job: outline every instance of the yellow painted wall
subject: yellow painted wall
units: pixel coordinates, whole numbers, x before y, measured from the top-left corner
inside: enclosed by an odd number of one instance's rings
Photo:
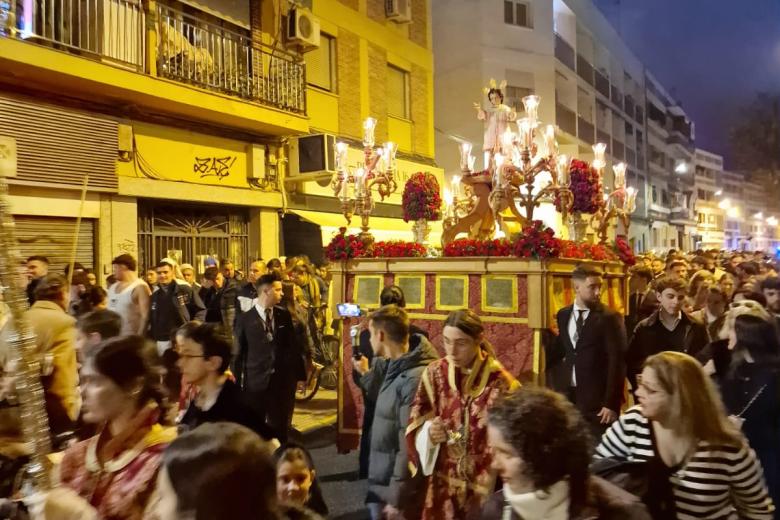
[[[341,0],[318,0],[314,5],[314,13],[320,20],[323,31],[336,38],[337,80],[337,92],[330,93],[309,89],[308,99],[309,125],[313,131],[325,131],[359,140],[362,133],[361,121],[370,116],[377,119],[376,141],[391,140],[398,143],[401,150],[434,158],[433,101],[433,57],[427,33],[429,26],[427,2],[420,0],[422,6],[413,10],[415,19],[411,26],[396,24],[384,19],[384,0],[349,2]],[[388,62],[410,73],[411,121],[388,117],[386,105],[386,69]]]

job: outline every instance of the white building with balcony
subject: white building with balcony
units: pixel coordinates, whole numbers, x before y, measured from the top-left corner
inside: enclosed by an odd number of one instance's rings
[[[723,174],[723,158],[719,155],[696,148],[695,153],[694,186],[695,190],[695,201],[694,205],[697,221],[697,230],[695,238],[695,248],[710,249],[720,249],[726,246],[726,210],[719,206],[722,193],[718,183]]]

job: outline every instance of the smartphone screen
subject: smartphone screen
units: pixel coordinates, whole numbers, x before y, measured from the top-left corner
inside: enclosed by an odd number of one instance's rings
[[[341,303],[337,305],[338,313],[340,317],[360,317],[360,307],[358,304],[350,303]]]

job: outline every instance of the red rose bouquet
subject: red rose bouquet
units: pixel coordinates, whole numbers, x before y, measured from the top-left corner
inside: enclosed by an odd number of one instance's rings
[[[603,203],[602,196],[602,188],[600,178],[598,172],[591,165],[584,161],[573,159],[570,164],[570,183],[569,187],[573,195],[573,204],[570,212],[591,214],[596,212]],[[555,203],[556,208],[561,211],[561,200],[556,196]]]
[[[560,239],[556,238],[554,231],[550,228],[545,226],[543,222],[535,219],[531,224],[524,227],[521,235],[519,236],[514,245],[514,255],[521,258],[534,258],[538,259],[549,258],[555,258],[559,256],[561,245]]]
[[[636,259],[632,248],[624,236],[617,236],[615,243],[615,252],[622,262],[629,266],[635,265]]]
[[[329,261],[334,261],[347,260],[362,257],[366,255],[368,251],[364,243],[358,235],[346,235],[347,228],[341,227],[339,231],[325,248],[325,254]]]
[[[408,257],[426,257],[426,247],[420,243],[401,241],[390,241],[384,242],[380,241],[373,244],[373,257],[399,258]]]
[[[435,176],[429,172],[419,172],[412,175],[405,185],[402,197],[403,211],[403,217],[405,222],[414,221],[422,219],[430,221],[441,220],[441,211],[442,201],[439,184]]]

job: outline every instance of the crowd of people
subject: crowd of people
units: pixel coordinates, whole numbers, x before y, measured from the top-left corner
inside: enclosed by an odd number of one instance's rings
[[[362,320],[351,370],[364,402],[359,472],[369,482],[365,503],[372,519],[501,520],[729,518],[772,519],[780,496],[780,282],[775,265],[754,254],[699,251],[690,254],[644,255],[630,271],[628,299],[623,314],[602,304],[603,273],[586,264],[572,272],[574,302],[559,311],[553,329],[544,341],[546,386],[519,383],[498,361],[480,316],[468,308],[451,312],[443,323],[438,346],[429,340],[429,324],[414,324],[405,310],[404,292],[396,285],[383,288],[379,308]],[[29,258],[28,318],[35,332],[53,441],[64,452],[56,469],[58,485],[26,503],[33,515],[45,509],[47,518],[168,519],[326,519],[328,511],[311,454],[290,438],[296,388],[313,368],[312,357],[327,323],[328,267],[314,265],[305,257],[254,261],[244,276],[230,260],[208,261],[200,278],[193,267],[167,258],[140,277],[136,260],[126,253],[113,260],[113,277],[102,300],[89,296],[98,281],[79,265],[69,286],[66,276],[48,272],[45,257]],[[14,391],[12,361],[0,350],[3,381],[0,392],[0,496],[8,496],[26,454]]]

